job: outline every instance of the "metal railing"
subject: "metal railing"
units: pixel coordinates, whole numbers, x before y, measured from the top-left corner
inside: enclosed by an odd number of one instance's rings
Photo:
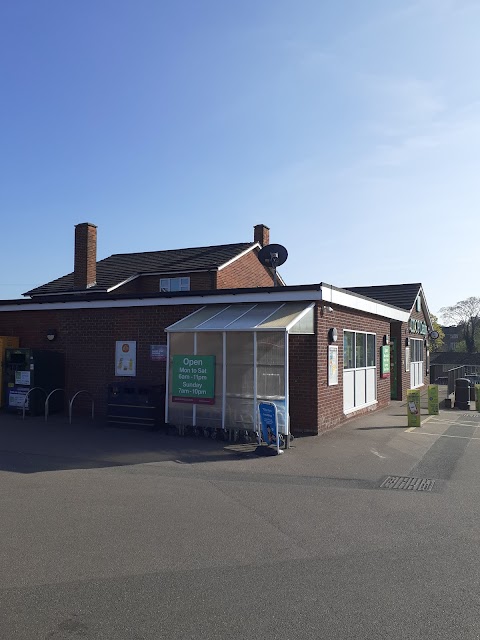
[[[455,390],[455,383],[458,378],[462,378],[467,377],[470,375],[480,375],[480,368],[475,365],[463,365],[447,370],[448,380],[448,395],[453,394]]]
[[[69,403],[69,422],[71,425],[72,421],[72,410],[74,401],[79,394],[85,393],[89,395],[91,399],[92,404],[91,407],[91,416],[93,421],[94,419],[94,401],[93,394],[90,392],[86,390],[80,390],[74,394]]]

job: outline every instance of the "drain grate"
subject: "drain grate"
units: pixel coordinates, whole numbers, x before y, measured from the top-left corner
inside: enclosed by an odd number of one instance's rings
[[[431,492],[435,484],[435,480],[427,478],[423,478],[402,476],[389,476],[384,479],[380,485],[380,488],[387,489],[418,491],[424,491]]]

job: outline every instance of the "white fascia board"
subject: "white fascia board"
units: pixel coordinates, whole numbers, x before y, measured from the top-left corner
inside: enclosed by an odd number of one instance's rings
[[[205,333],[209,332],[222,333],[224,332],[229,333],[228,328],[215,328],[203,329],[199,327],[177,330],[173,328],[173,324],[169,327],[165,328],[165,333]],[[249,327],[247,328],[235,328],[234,331],[235,333],[246,332],[252,333],[253,332],[281,332],[286,333],[287,331],[286,327],[267,328],[257,327]],[[311,334],[304,334],[307,335],[313,335]]]
[[[307,303],[317,301],[330,302],[341,306],[392,319],[407,322],[410,316],[409,312],[392,307],[336,289],[331,288],[327,285],[322,285],[320,290],[313,289],[309,290],[290,291],[282,286],[273,291],[266,291],[261,288],[257,291],[233,294],[213,295],[204,295],[169,297],[141,298],[118,300],[91,300],[56,302],[13,304],[0,305],[0,312],[19,311],[55,310],[66,309],[123,308],[188,305],[224,304],[303,301]]]
[[[344,307],[358,310],[375,315],[398,321],[407,322],[410,316],[409,312],[386,305],[371,299],[363,298],[343,290],[336,289],[327,285],[322,285],[322,298],[324,302],[328,302],[339,305]]]
[[[277,302],[301,301],[310,302],[316,300],[321,300],[321,292],[317,290],[291,291],[286,291],[284,287],[279,287],[277,291],[265,292],[259,287],[259,291],[235,294],[168,297],[149,298],[145,299],[105,300],[53,302],[20,304],[12,304],[0,305],[0,312],[15,311],[26,311],[72,309],[119,308],[189,305],[224,304],[246,303]]]
[[[253,243],[252,246],[243,251],[233,258],[229,260],[225,263],[221,265],[217,268],[217,272],[223,269],[236,261],[256,248],[261,248],[260,244],[257,241],[254,245]]]

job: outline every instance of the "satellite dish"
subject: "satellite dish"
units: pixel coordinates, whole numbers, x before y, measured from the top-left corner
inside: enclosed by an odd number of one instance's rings
[[[281,265],[284,264],[288,257],[287,249],[283,246],[278,244],[269,244],[261,249],[258,254],[258,258],[261,264],[274,270],[274,286],[276,286],[277,282],[276,268]]]

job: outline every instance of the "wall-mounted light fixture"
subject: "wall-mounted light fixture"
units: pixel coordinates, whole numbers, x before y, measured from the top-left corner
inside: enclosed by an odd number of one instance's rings
[[[337,342],[338,337],[338,333],[337,329],[333,327],[334,328],[330,328],[328,332],[328,336],[329,342]]]
[[[390,337],[389,334],[385,334],[383,338],[383,344],[385,345],[389,345],[390,341]]]
[[[333,312],[334,310],[331,306],[327,306],[325,304],[322,308],[323,312]]]
[[[408,347],[410,346],[410,339],[408,336],[405,340],[405,346]]]
[[[47,335],[47,340],[52,341],[56,339],[57,335],[57,333],[55,329],[48,329],[47,332],[46,337]]]

